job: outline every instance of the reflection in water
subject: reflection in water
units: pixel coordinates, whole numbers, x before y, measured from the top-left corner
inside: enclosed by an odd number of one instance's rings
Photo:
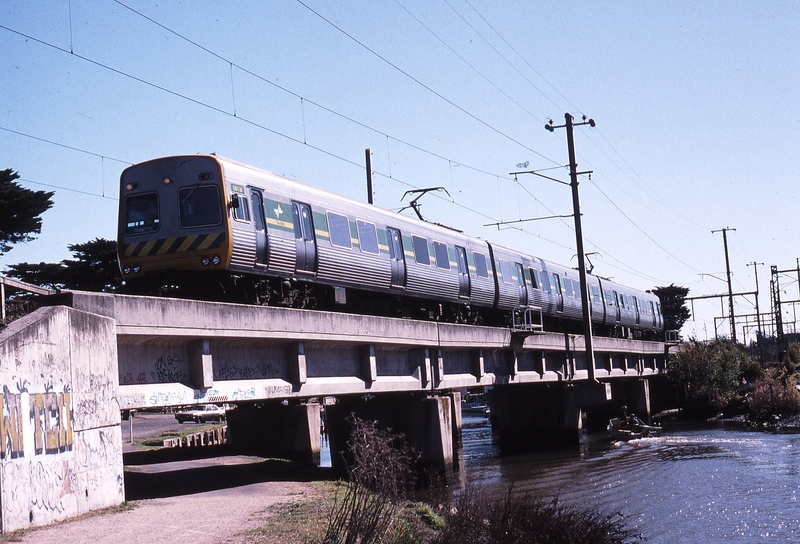
[[[592,435],[579,450],[500,457],[491,440],[491,432],[486,419],[465,417],[463,423],[465,477],[467,481],[493,487],[513,484],[516,492],[537,494],[545,498],[557,496],[559,500],[582,506],[595,506],[606,512],[620,512],[647,537],[648,542],[712,542],[724,539],[739,542],[782,542],[800,539],[800,472],[800,436],[760,433],[714,427],[708,428],[667,427],[663,436],[621,443],[611,441],[605,437]]]

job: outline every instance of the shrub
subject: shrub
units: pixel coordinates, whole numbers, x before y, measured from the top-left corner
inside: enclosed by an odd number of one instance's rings
[[[793,380],[786,382],[777,380],[773,378],[764,378],[754,383],[750,404],[750,421],[758,424],[774,422],[773,416],[783,416],[800,413],[800,394],[794,385]]]
[[[413,468],[418,458],[417,454],[407,443],[403,434],[377,428],[377,421],[368,422],[351,415],[349,419],[352,428],[345,455],[350,482],[344,484],[337,495],[324,540],[325,544],[366,544],[384,542],[399,510],[398,501],[414,489],[414,475]],[[392,541],[409,543],[416,542],[412,527],[407,523],[397,523]]]
[[[545,543],[552,544],[620,544],[641,540],[641,535],[625,527],[621,514],[604,514],[592,509],[587,510],[561,504],[557,500],[545,501],[528,494],[520,495],[514,494],[511,486],[503,492],[488,493],[482,489],[467,487],[457,498],[446,517],[447,525],[436,540],[436,544],[453,544],[467,542],[479,544]]]
[[[668,363],[668,375],[679,391],[683,393],[683,400],[688,408],[718,410],[736,397],[743,366],[747,363],[746,353],[743,346],[726,339],[703,343],[693,339],[683,345],[681,351],[671,356]]]

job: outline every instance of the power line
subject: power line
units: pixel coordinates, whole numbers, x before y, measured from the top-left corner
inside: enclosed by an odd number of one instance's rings
[[[590,179],[590,181],[595,188],[606,198],[610,204],[619,211],[621,215],[627,219],[633,226],[658,247],[668,255],[677,261],[691,269],[697,272],[701,271],[677,257],[661,245],[647,233],[620,208],[600,187]]]
[[[287,139],[296,143],[300,143],[325,154],[343,161],[359,168],[364,166],[360,164],[313,145],[301,141],[295,138],[243,117],[238,117],[235,112],[229,112],[217,107],[213,106],[202,101],[177,92],[165,87],[150,82],[84,56],[73,52],[68,52],[72,55],[85,61],[115,73],[134,80],[190,102],[207,108],[213,111],[232,117],[266,131]],[[63,48],[1,25],[3,29],[59,51],[67,53],[68,51]],[[469,211],[481,217],[492,219],[494,218],[486,214],[473,209],[458,202],[451,202],[461,208]],[[402,180],[392,177],[391,174],[387,175],[380,172],[375,172],[378,174],[393,180],[403,185],[410,187],[414,187],[413,185]],[[401,143],[431,154],[445,160],[450,160],[413,145],[395,138],[391,138]],[[184,37],[183,38],[213,55],[222,58],[206,48]],[[515,229],[525,233],[547,241],[547,238],[534,234],[523,229]],[[51,142],[42,138],[36,138],[41,140],[68,148],[72,148],[72,146]],[[248,70],[245,70],[249,73],[254,75],[264,81],[268,80]],[[339,115],[331,109],[318,106],[332,113]],[[348,118],[348,119],[362,126],[367,126],[359,122]],[[89,153],[99,157],[103,157],[103,155],[89,152]],[[161,27],[171,31],[159,23],[153,22]],[[112,159],[129,164],[129,162],[116,159]],[[85,150],[74,148],[75,150],[85,152]],[[480,171],[483,173],[494,175],[488,172]],[[562,245],[552,241],[551,242],[557,245]],[[152,20],[143,15],[142,16],[152,21]],[[125,7],[123,3],[117,2]],[[231,66],[235,65],[231,61]],[[388,139],[391,136],[386,135]],[[463,165],[469,168],[469,165]],[[11,132],[17,132],[9,130]],[[63,189],[70,190],[68,188]]]
[[[116,201],[120,199],[117,197],[113,197],[95,193],[57,185],[53,184],[49,184],[28,179],[21,177],[17,179],[22,182],[29,183],[42,186],[86,195]]]
[[[119,0],[115,0],[116,3],[165,30],[186,41],[219,59],[227,63],[232,67],[234,66],[257,78],[298,98],[301,100],[301,104],[306,101],[322,109],[347,120],[384,136],[388,139],[391,138],[400,143],[440,159],[448,161],[449,164],[459,164],[466,167],[484,174],[498,176],[498,174],[489,172],[461,163],[456,162],[451,159],[442,156],[391,136],[352,118],[343,115],[331,109],[309,100],[298,94],[290,90],[276,84],[270,81],[264,77],[248,69],[244,68],[231,60],[218,54],[210,49],[198,43],[140,12],[128,6]],[[448,100],[440,95],[400,69],[390,62],[379,55],[336,25],[306,5],[302,1],[298,0],[299,3],[308,9],[313,13],[357,43],[375,55],[379,58],[405,75],[418,83],[438,96],[446,100]],[[426,25],[418,18],[414,15],[397,0],[395,0],[396,3],[438,40],[442,43],[464,62],[485,79],[489,81],[486,77],[464,59],[440,38]],[[448,3],[448,6],[499,55],[516,70],[512,63],[506,58],[493,46],[467,21]],[[680,262],[682,261],[667,251],[648,235],[637,225],[633,224],[658,246],[668,254]],[[483,17],[480,13],[475,10],[478,14],[490,27],[496,33],[513,49],[513,48]],[[524,190],[533,198],[535,202],[538,202],[544,206],[531,192],[526,189]],[[542,91],[532,82],[526,78],[525,78],[531,85],[546,97]],[[513,101],[514,100],[492,83],[496,88],[506,96]],[[562,244],[549,240],[552,243],[561,247],[567,247]],[[566,99],[559,91],[548,82],[547,82],[553,89]],[[624,265],[635,273],[638,272],[634,268],[627,265]],[[528,63],[529,67],[541,77],[541,75]],[[515,229],[530,234],[531,233],[522,229]],[[393,180],[391,173],[389,173],[388,178]],[[597,249],[603,249],[595,244],[593,244]],[[538,235],[534,235],[546,240],[548,239]],[[592,142],[601,152],[605,154],[603,151]],[[526,76],[517,70],[517,72],[524,77]],[[524,59],[516,50],[514,50],[520,57]],[[377,171],[377,174],[386,176]],[[403,183],[408,186],[413,186],[410,184]],[[617,206],[609,199],[615,207]],[[545,205],[545,208],[554,213],[550,210]],[[304,144],[307,144],[304,137]],[[633,223],[627,216],[625,217]],[[559,165],[554,168],[562,167]],[[474,6],[470,6],[474,10]],[[534,118],[533,114],[529,114]],[[547,159],[553,162],[552,159]],[[474,210],[470,210],[472,211],[478,213]],[[485,217],[489,217],[482,214]],[[556,104],[551,101],[554,105]]]
[[[465,2],[492,30],[525,64],[571,106],[575,111],[582,111],[576,106],[554,86],[535,68],[529,63],[525,57],[514,48],[474,6],[467,0]],[[557,108],[560,107],[551,99],[537,86],[526,77],[509,61],[493,47],[490,45],[507,62],[525,79],[552,104]],[[445,3],[458,13],[446,0]],[[479,33],[477,34],[488,43],[490,43]]]
[[[411,80],[461,112],[484,126],[499,135],[542,158],[554,164],[558,164],[558,162],[533,149],[470,112],[446,97],[386,58],[347,32],[330,20],[306,4],[301,0],[295,0],[300,4],[328,24],[360,46]]]
[[[35,136],[11,129],[0,126],[0,130],[15,134],[46,143],[68,149],[90,155],[98,158],[111,160],[129,165],[133,164],[131,162],[111,157],[72,146],[56,142],[40,137]]]
[[[438,159],[444,160],[462,166],[476,172],[492,176],[502,175],[497,173],[488,171],[441,155],[400,138],[388,134],[379,129],[364,123],[356,119],[336,111],[278,84],[230,59],[221,55],[197,42],[151,18],[145,14],[127,5],[119,0],[114,0],[116,3],[164,30],[189,43],[218,59],[223,61],[251,76],[300,100],[302,104],[308,103],[324,111],[389,139]],[[393,178],[390,173],[389,178]]]
[[[441,38],[429,27],[424,23],[402,4],[398,0],[394,0],[397,4],[435,38],[446,47],[463,62],[482,78],[491,85],[499,92],[517,106],[534,119],[539,120],[535,115],[508,94],[474,66]]]

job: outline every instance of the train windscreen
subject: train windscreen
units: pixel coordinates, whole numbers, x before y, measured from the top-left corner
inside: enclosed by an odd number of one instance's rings
[[[201,186],[188,187],[181,190],[179,194],[180,202],[180,225],[183,227],[196,227],[217,225],[221,223],[222,217],[219,192],[217,186],[213,185],[205,185]]]
[[[125,231],[128,235],[145,233],[157,231],[160,225],[159,215],[158,196],[155,192],[128,197],[125,202],[125,223],[126,227]]]

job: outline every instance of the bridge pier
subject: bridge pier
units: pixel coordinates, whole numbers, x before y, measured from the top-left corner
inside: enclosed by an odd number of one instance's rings
[[[430,470],[449,479],[456,469],[457,457],[456,452],[461,440],[460,394],[433,396],[414,394],[398,394],[375,396],[368,395],[339,397],[337,404],[326,407],[326,420],[330,444],[332,465],[336,470],[345,471],[345,462],[341,452],[345,452],[352,428],[348,420],[351,414],[365,421],[377,421],[380,428],[403,434],[410,445],[421,454],[420,465],[423,470]]]
[[[493,388],[489,393],[489,398],[493,431],[498,440],[502,454],[574,447],[579,445],[582,428],[581,412],[585,409],[610,400],[610,390],[606,384],[565,384],[530,384],[511,386],[506,385]]]
[[[280,401],[271,401],[259,404],[243,403],[227,414],[228,438],[234,448],[247,450],[266,456],[280,457],[302,462],[312,462],[318,465],[320,461],[320,405],[316,403],[298,404],[284,404]]]
[[[609,419],[619,417],[623,405],[627,407],[628,414],[634,414],[644,421],[651,422],[651,407],[650,380],[635,378],[630,378],[608,382],[611,389],[611,401],[588,410],[588,427],[590,432],[599,432],[606,428]]]

